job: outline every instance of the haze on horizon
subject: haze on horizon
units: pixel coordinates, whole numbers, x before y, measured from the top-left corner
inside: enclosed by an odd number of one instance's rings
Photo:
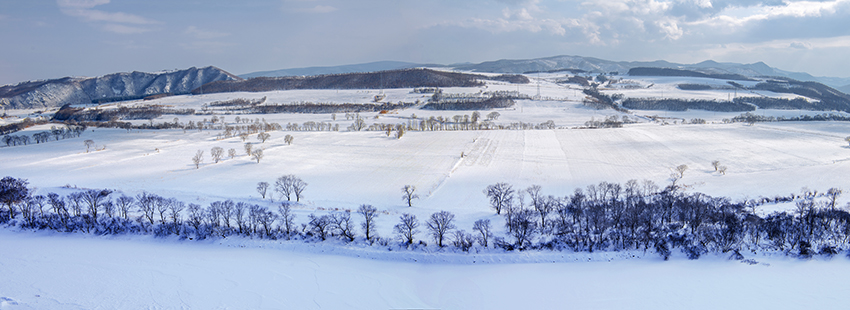
[[[587,56],[620,61],[664,60],[682,63],[696,63],[706,60],[746,63],[762,61],[781,70],[807,72],[816,76],[850,77],[850,64],[845,57],[850,51],[850,0],[805,1],[791,0],[560,0],[477,0],[461,1],[439,0],[406,1],[390,0],[261,0],[225,1],[36,0],[0,2],[0,84],[11,84],[27,80],[57,78],[67,76],[95,76],[124,71],[155,71],[214,65],[235,74],[299,67],[340,65],[386,60],[442,64],[569,55]]]

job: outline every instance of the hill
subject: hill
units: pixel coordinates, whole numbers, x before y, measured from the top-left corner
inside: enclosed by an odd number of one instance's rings
[[[469,74],[418,68],[362,73],[353,73],[299,77],[261,77],[244,80],[226,80],[218,81],[204,85],[204,89],[195,89],[191,93],[213,93],[242,91],[255,92],[298,89],[372,89],[395,88],[432,87],[468,87],[483,86],[482,80],[489,79],[502,80],[513,83],[528,83],[528,78],[511,75],[505,75],[492,77],[476,74]]]
[[[0,106],[13,109],[24,109],[58,107],[67,104],[86,104],[94,101],[101,102],[134,99],[140,99],[147,96],[162,94],[184,94],[206,83],[224,80],[240,80],[240,78],[216,67],[211,66],[202,68],[193,67],[189,69],[158,73],[132,72],[116,73],[98,77],[81,78],[71,77],[48,80],[23,82],[16,85],[9,85],[0,87]]]
[[[684,64],[674,63],[662,60],[652,61],[612,61],[590,57],[562,55],[550,57],[531,59],[520,59],[516,60],[506,59],[454,66],[454,69],[477,72],[504,73],[549,72],[560,70],[581,70],[592,73],[610,73],[615,72],[623,74],[633,68],[639,67],[658,68],[666,68],[697,71],[710,75],[742,75],[748,77],[784,77],[802,81],[816,81],[834,87],[839,87],[850,84],[850,78],[822,77],[816,77],[807,73],[786,71],[773,68],[762,62],[750,64],[724,63],[709,60],[694,64]]]

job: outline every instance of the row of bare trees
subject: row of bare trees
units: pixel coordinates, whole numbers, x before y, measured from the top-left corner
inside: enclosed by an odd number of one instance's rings
[[[822,193],[808,189],[784,198],[732,202],[726,197],[713,197],[700,193],[688,193],[673,185],[662,188],[651,181],[630,180],[624,184],[601,182],[562,196],[544,194],[541,186],[534,185],[518,190],[506,182],[489,185],[484,191],[497,215],[504,218],[505,235],[494,236],[489,218],[475,221],[471,234],[458,228],[453,213],[446,211],[435,212],[422,222],[413,213],[403,213],[392,228],[393,238],[381,238],[377,232],[376,220],[382,212],[370,205],[362,205],[356,210],[309,215],[304,223],[297,224],[291,196],[298,200],[306,183],[291,175],[279,177],[274,187],[261,181],[257,188],[265,198],[271,189],[288,198],[275,211],[261,205],[229,201],[216,201],[204,206],[143,192],[135,196],[119,195],[108,189],[88,189],[63,196],[58,194],[32,195],[26,180],[6,177],[0,181],[0,222],[27,228],[104,234],[147,233],[195,238],[236,235],[321,241],[334,238],[348,242],[357,241],[361,232],[366,243],[387,245],[394,239],[400,245],[414,248],[428,245],[417,236],[424,231],[436,247],[452,246],[467,252],[477,244],[483,247],[495,247],[507,250],[540,249],[588,251],[650,250],[666,258],[677,248],[693,259],[707,253],[733,253],[734,258],[747,251],[774,251],[791,255],[835,254],[850,249],[850,213],[839,202],[842,191],[834,187]],[[796,210],[766,214],[758,212],[761,205],[772,202],[795,202]],[[359,224],[352,217],[353,212],[361,217]]]
[[[504,216],[508,236],[513,242],[499,244],[507,248],[555,248],[579,251],[653,249],[664,257],[669,256],[673,248],[679,248],[692,259],[706,253],[717,253],[770,250],[807,255],[817,253],[832,254],[850,247],[850,213],[836,204],[842,190],[833,187],[825,193],[804,189],[801,194],[781,199],[765,199],[734,202],[724,197],[713,197],[700,193],[687,193],[674,183],[662,189],[651,181],[630,180],[623,185],[605,182],[575,190],[572,194],[561,196],[543,194],[541,186],[535,185],[519,190],[507,183],[498,183],[488,186],[484,191],[496,213]],[[798,208],[793,212],[776,212],[764,215],[758,213],[759,207],[771,201],[776,202],[794,201]],[[687,167],[682,164],[674,173],[683,174]]]

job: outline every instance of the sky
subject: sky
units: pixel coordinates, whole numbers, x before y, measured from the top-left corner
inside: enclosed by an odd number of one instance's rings
[[[0,0],[0,84],[73,76],[97,76],[115,72],[172,70],[213,65],[235,74],[300,67],[342,65],[386,60],[444,64],[511,59],[524,59],[562,55],[586,56],[618,61],[641,61],[664,60],[682,63],[695,63],[707,60],[744,63],[764,62],[782,70],[805,72],[818,76],[850,77],[850,0],[803,1],[791,0],[425,0]]]

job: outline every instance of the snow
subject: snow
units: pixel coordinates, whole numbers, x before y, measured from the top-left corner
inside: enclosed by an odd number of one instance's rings
[[[5,175],[28,179],[37,194],[66,193],[83,188],[110,188],[131,196],[145,191],[202,205],[225,198],[276,208],[281,197],[263,200],[255,190],[258,181],[273,183],[278,176],[293,174],[308,183],[304,199],[295,207],[297,224],[305,221],[308,214],[357,208],[361,204],[372,204],[381,212],[377,224],[379,236],[392,237],[391,229],[402,213],[411,213],[422,219],[443,209],[456,214],[458,228],[469,231],[475,219],[491,219],[496,235],[502,235],[503,218],[494,215],[482,190],[488,185],[506,181],[519,190],[538,183],[546,195],[564,196],[593,183],[648,179],[666,186],[672,168],[682,164],[690,166],[680,181],[688,190],[737,200],[790,195],[805,186],[822,192],[831,187],[847,187],[846,176],[850,170],[850,151],[843,139],[850,130],[848,122],[800,122],[725,124],[720,121],[741,113],[636,111],[632,114],[590,109],[579,104],[585,96],[575,86],[554,84],[555,74],[540,74],[540,95],[552,100],[519,100],[515,108],[499,109],[497,124],[555,122],[559,130],[517,130],[408,132],[399,140],[379,132],[345,132],[351,121],[339,114],[309,114],[225,115],[228,124],[240,117],[284,124],[312,121],[339,124],[343,132],[271,132],[271,139],[261,144],[253,135],[249,141],[266,152],[260,164],[245,155],[241,138],[217,140],[218,130],[132,130],[89,128],[81,137],[0,149],[0,171]],[[761,263],[751,265],[711,256],[690,262],[679,254],[667,262],[646,253],[484,252],[471,254],[435,251],[388,251],[384,248],[332,243],[309,243],[232,238],[201,242],[133,236],[105,237],[0,229],[0,309],[176,308],[403,309],[581,308],[620,309],[673,308],[833,308],[848,301],[847,286],[840,281],[850,274],[846,257],[807,260],[745,253]],[[379,90],[295,90],[274,92],[211,94],[105,104],[100,108],[154,104],[200,110],[205,103],[238,98],[257,99],[267,96],[268,102],[370,103]],[[653,115],[682,119],[703,118],[710,124],[659,124],[647,120],[613,129],[572,129],[593,118]],[[473,111],[430,111],[413,108],[387,115],[360,113],[369,122],[398,123],[416,117],[466,115]],[[531,76],[533,83],[521,86],[494,82],[479,88],[448,88],[448,94],[513,89],[532,96],[537,94],[537,76]],[[703,96],[669,86],[695,78],[641,79],[666,96]],[[427,100],[427,95],[410,93],[410,89],[383,90],[389,102]],[[165,115],[153,122],[199,121],[212,115]],[[238,156],[211,163],[210,148],[236,149]],[[415,185],[419,196],[410,209],[401,198],[403,185]],[[788,117],[822,112],[756,110],[756,114]],[[760,215],[794,208],[793,203],[761,205]],[[197,150],[205,151],[204,163],[197,170],[190,160]],[[729,168],[725,176],[716,173],[710,163],[716,159]],[[86,152],[83,140],[92,139],[101,151]],[[19,134],[30,134],[51,128],[49,124],[29,128]],[[291,146],[282,141],[287,133],[296,138]],[[10,111],[10,116],[32,113]],[[421,232],[416,239],[429,239]]]
[[[556,308],[597,309],[769,309],[832,308],[850,301],[850,290],[843,282],[850,274],[850,265],[846,258],[800,260],[780,257],[757,257],[758,263],[750,264],[709,256],[696,261],[679,258],[664,261],[654,256],[636,259],[592,257],[588,254],[557,253],[557,258],[539,256],[535,262],[510,261],[526,254],[505,253],[499,263],[428,263],[382,260],[279,248],[245,240],[229,240],[218,242],[186,242],[138,237],[102,237],[0,230],[4,253],[0,263],[0,309],[125,309],[129,308],[184,309],[529,309]]]

